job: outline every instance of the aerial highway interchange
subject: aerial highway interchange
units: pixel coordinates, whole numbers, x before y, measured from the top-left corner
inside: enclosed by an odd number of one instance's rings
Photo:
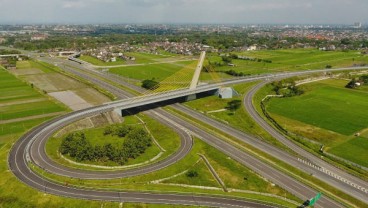
[[[57,195],[78,198],[130,202],[196,205],[230,207],[272,207],[272,205],[246,201],[234,198],[228,198],[200,195],[164,194],[158,194],[139,192],[119,192],[83,189],[79,189],[56,183],[43,178],[29,168],[29,162],[34,164],[51,173],[64,176],[89,179],[106,179],[126,177],[143,174],[161,169],[176,162],[185,156],[190,150],[192,146],[191,136],[197,137],[226,154],[230,157],[255,171],[260,175],[278,185],[301,199],[307,199],[314,196],[318,191],[273,167],[251,154],[245,152],[233,145],[191,123],[160,108],[156,108],[145,112],[149,116],[175,130],[181,136],[181,145],[179,150],[173,155],[163,161],[139,168],[126,171],[114,171],[106,173],[73,169],[62,166],[49,159],[44,148],[46,141],[54,132],[71,123],[90,116],[117,109],[122,110],[152,104],[174,98],[184,97],[192,94],[216,90],[221,86],[260,80],[265,80],[252,89],[244,98],[245,108],[258,124],[278,140],[296,152],[297,156],[291,154],[222,123],[214,120],[204,115],[179,104],[173,104],[171,107],[229,134],[242,141],[270,154],[274,157],[302,170],[338,189],[352,195],[363,202],[368,203],[368,183],[328,163],[308,152],[286,138],[266,122],[258,114],[255,110],[252,101],[255,92],[268,81],[305,74],[323,72],[353,70],[362,69],[359,67],[306,71],[272,74],[228,80],[218,83],[197,86],[195,89],[186,89],[139,98],[111,84],[100,80],[98,76],[120,84],[139,92],[143,90],[111,75],[104,73],[87,64],[81,64],[70,61],[47,57],[40,57],[34,54],[28,54],[35,58],[52,64],[56,63],[61,69],[86,79],[116,95],[120,99],[114,102],[73,112],[51,120],[33,129],[16,142],[11,151],[8,160],[11,171],[23,182],[30,186],[45,192]],[[344,207],[344,205],[324,195],[315,207]],[[316,168],[306,165],[301,160],[307,161],[329,170],[339,177],[334,177]]]

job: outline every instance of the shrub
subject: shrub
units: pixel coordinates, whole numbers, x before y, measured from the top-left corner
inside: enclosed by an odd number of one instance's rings
[[[198,172],[194,170],[191,170],[187,172],[186,175],[186,176],[190,178],[197,177],[198,176]]]

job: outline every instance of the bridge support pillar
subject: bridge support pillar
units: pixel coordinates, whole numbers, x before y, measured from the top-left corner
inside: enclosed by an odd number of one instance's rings
[[[121,109],[115,108],[117,109],[114,109],[115,114],[116,113],[121,117],[123,117],[123,113]]]
[[[186,97],[186,101],[191,101],[197,99],[197,95],[195,94],[191,94],[193,95],[190,95]]]

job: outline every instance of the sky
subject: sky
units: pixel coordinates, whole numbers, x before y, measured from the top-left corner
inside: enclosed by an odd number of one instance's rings
[[[356,22],[368,23],[368,0],[0,0],[0,24],[45,23],[66,23],[83,24],[112,23],[117,24],[122,23],[195,23],[240,24],[352,24]]]

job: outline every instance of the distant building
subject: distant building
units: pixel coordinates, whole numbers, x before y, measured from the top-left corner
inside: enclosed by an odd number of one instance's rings
[[[253,51],[257,50],[257,46],[255,45],[248,47],[247,51]]]
[[[362,27],[362,23],[360,22],[355,22],[354,24],[354,28],[361,28]]]
[[[0,37],[0,44],[4,43],[6,40],[5,38]]]
[[[44,40],[48,37],[46,34],[36,34],[31,37],[31,41],[35,41]]]

